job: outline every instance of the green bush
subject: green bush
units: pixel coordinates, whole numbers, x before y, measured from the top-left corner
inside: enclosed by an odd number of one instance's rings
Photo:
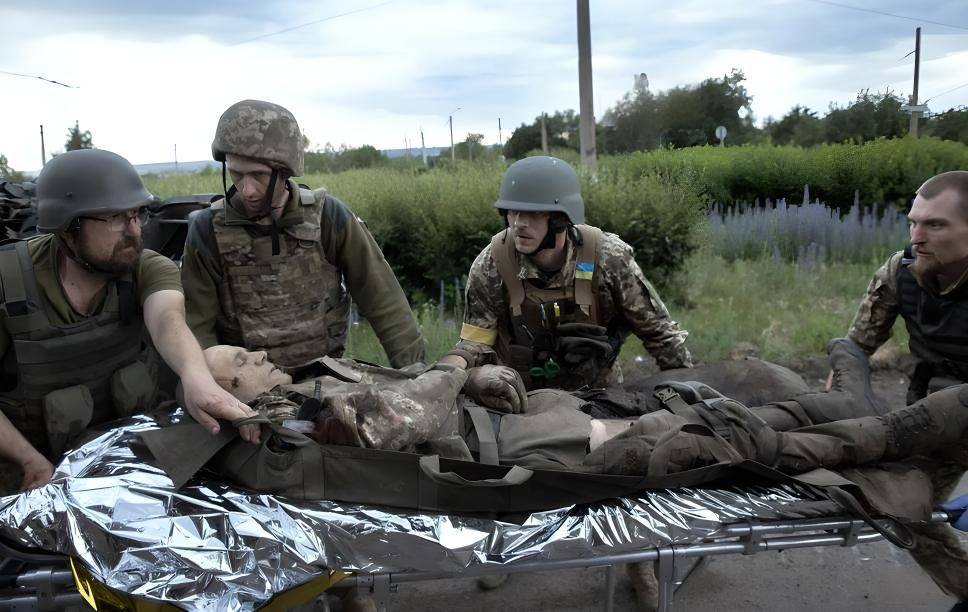
[[[735,147],[706,146],[675,150],[668,149],[603,158],[601,166],[606,172],[633,177],[656,175],[684,185],[700,193],[708,200],[725,203],[784,198],[799,203],[806,183],[810,186],[811,195],[830,205],[846,209],[853,203],[855,190],[859,192],[862,203],[900,203],[907,206],[917,188],[924,180],[940,172],[968,167],[968,145],[931,138],[913,139],[881,139],[860,144],[827,144],[807,149],[792,146],[750,145]]]
[[[365,220],[405,289],[419,302],[437,295],[439,281],[465,276],[475,256],[504,225],[494,206],[505,165],[501,162],[472,164],[460,161],[430,170],[376,168],[350,170],[336,174],[311,174],[298,179],[311,187],[324,186]],[[652,176],[635,177],[614,173],[600,173],[597,178],[581,174],[588,221],[618,235],[635,248],[638,261],[652,281],[661,285],[681,264],[696,244],[696,233],[703,220],[703,202],[688,186]],[[222,191],[220,175],[195,174],[145,178],[150,190],[160,197]]]

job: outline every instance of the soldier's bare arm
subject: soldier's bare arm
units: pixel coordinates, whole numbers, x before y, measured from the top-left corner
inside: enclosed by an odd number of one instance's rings
[[[145,301],[143,309],[145,325],[157,349],[165,361],[180,378],[184,397],[183,405],[193,418],[214,434],[219,432],[218,418],[232,421],[253,415],[252,411],[216,383],[204,358],[201,348],[185,322],[184,298],[180,292],[173,290],[163,290],[152,293]],[[255,443],[259,441],[259,430],[253,426],[245,426],[239,429],[243,439]]]
[[[335,225],[335,252],[338,266],[342,271],[347,286],[360,311],[374,329],[393,367],[401,367],[425,360],[425,342],[419,331],[405,294],[374,238],[358,217],[337,199],[328,196],[325,207],[323,223]],[[324,246],[327,239],[324,230]]]
[[[31,489],[42,485],[49,481],[53,471],[53,465],[23,437],[2,412],[0,412],[0,457],[4,458],[21,466],[24,472],[24,478],[21,485],[21,490]]]

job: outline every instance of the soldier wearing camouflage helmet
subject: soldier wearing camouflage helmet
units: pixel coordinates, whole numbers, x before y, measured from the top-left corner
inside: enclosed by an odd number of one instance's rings
[[[151,408],[154,385],[141,361],[143,336],[146,330],[160,354],[182,379],[185,409],[213,431],[219,426],[212,417],[243,418],[250,410],[216,384],[206,368],[201,350],[185,323],[183,298],[176,264],[159,254],[142,249],[141,227],[153,198],[128,160],[105,150],[78,150],[59,155],[47,164],[37,179],[38,228],[47,234],[0,248],[0,354],[4,362],[0,402],[0,494],[41,485],[51,477],[52,465],[76,435],[90,425]],[[243,434],[250,440],[256,431],[248,427]]]
[[[424,359],[424,342],[401,287],[368,229],[346,205],[322,189],[309,190],[291,179],[304,173],[303,137],[294,116],[284,107],[266,101],[244,100],[229,107],[220,117],[212,145],[213,158],[222,163],[224,198],[191,218],[182,264],[182,278],[186,292],[188,323],[204,347],[227,343],[267,352],[274,362],[292,366],[322,355],[341,355],[346,341],[350,295],[376,332],[393,366],[401,367]]]

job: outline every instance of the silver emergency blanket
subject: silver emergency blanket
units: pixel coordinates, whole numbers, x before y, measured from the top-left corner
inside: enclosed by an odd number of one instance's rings
[[[706,541],[722,533],[723,525],[747,519],[771,520],[835,515],[838,508],[815,489],[788,485],[648,491],[641,497],[534,513],[515,522],[424,513],[327,501],[296,503],[223,485],[214,474],[204,474],[176,491],[136,433],[157,427],[150,417],[136,417],[71,451],[57,469],[51,483],[37,490],[0,499],[0,534],[19,545],[64,553],[81,561],[96,579],[119,591],[192,609],[244,610],[255,608],[272,597],[323,573],[328,568],[372,573],[418,571],[454,573],[470,567],[558,559],[581,559],[658,546]]]

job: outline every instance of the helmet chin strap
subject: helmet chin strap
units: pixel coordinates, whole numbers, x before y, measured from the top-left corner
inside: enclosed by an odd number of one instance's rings
[[[99,269],[79,255],[75,250],[71,248],[63,238],[61,234],[56,234],[55,240],[59,248],[64,254],[66,256],[77,263],[87,272],[91,274],[100,275],[108,274],[106,272]],[[74,223],[77,223],[76,219]]]
[[[567,230],[571,230],[575,226],[568,220],[562,222],[553,215],[549,219],[548,230],[536,249],[531,252],[522,254],[532,257],[541,251],[555,248],[557,235]],[[504,209],[500,209],[500,213],[504,219],[505,225],[505,235],[501,241],[506,241],[509,235],[510,225],[508,218],[508,210]]]

